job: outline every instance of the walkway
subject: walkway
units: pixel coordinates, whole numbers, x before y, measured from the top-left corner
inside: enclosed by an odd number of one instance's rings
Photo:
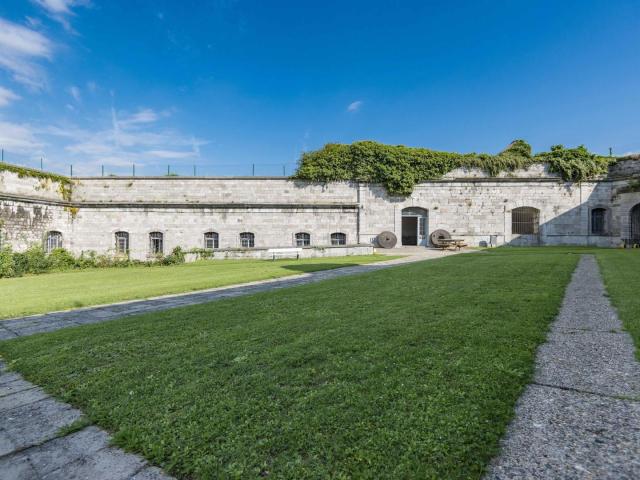
[[[164,310],[183,306],[206,303],[221,299],[246,295],[311,283],[334,278],[378,270],[407,263],[446,256],[459,252],[444,252],[423,248],[406,251],[410,255],[400,258],[363,265],[358,265],[291,276],[199,291],[117,303],[5,320],[0,320],[0,341],[12,338],[57,330],[63,328],[102,322],[126,316]],[[405,251],[401,249],[384,252],[386,254],[402,255]]]
[[[538,349],[534,382],[528,386],[516,407],[515,417],[502,444],[502,453],[492,464],[487,479],[636,479],[640,478],[640,365],[634,355],[634,346],[630,335],[622,330],[622,326],[606,295],[597,264],[593,256],[583,256],[568,287],[560,313],[548,336],[547,342]]]

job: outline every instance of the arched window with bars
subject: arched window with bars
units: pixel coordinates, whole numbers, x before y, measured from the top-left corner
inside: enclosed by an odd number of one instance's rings
[[[159,232],[152,232],[149,234],[150,248],[150,253],[153,255],[162,255],[164,251],[163,233]]]
[[[311,240],[311,236],[309,233],[303,232],[299,232],[295,234],[295,245],[298,247],[303,247],[310,246]]]
[[[51,253],[55,249],[63,247],[63,242],[62,233],[58,231],[48,231],[45,242],[45,250],[47,254]]]
[[[210,231],[204,233],[204,248],[208,250],[211,250],[219,248],[219,236],[217,232]]]
[[[244,232],[240,233],[240,243],[241,247],[246,248],[253,248],[255,245],[255,236],[253,233],[249,232]]]
[[[129,233],[124,231],[115,232],[115,249],[116,253],[121,254],[128,254],[129,250]]]
[[[335,232],[330,235],[331,241],[331,245],[334,246],[346,245],[346,234],[341,232]]]

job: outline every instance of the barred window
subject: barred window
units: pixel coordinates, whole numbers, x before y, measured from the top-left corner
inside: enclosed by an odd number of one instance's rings
[[[219,238],[218,233],[214,232],[208,232],[204,233],[204,248],[210,250],[219,248]]]
[[[346,245],[346,234],[340,232],[336,232],[331,234],[331,245],[337,246],[342,245]]]
[[[129,236],[128,232],[120,231],[115,233],[115,247],[116,253],[123,254],[127,254],[129,251]]]
[[[162,255],[164,250],[163,239],[163,233],[159,232],[152,232],[149,234],[150,244],[150,253],[154,255]]]
[[[47,233],[45,245],[45,250],[47,254],[51,253],[55,249],[63,247],[62,238],[62,234],[57,231],[51,231]]]
[[[512,210],[512,234],[516,234],[531,235],[539,233],[539,210],[532,207],[519,207]]]
[[[248,248],[253,248],[255,245],[255,236],[253,233],[249,232],[244,232],[240,233],[240,241],[241,247]]]
[[[310,246],[310,241],[311,237],[309,233],[301,232],[295,234],[295,242],[297,247],[301,247]]]
[[[591,234],[596,235],[603,235],[605,232],[605,225],[606,209],[602,208],[595,208],[591,210]]]

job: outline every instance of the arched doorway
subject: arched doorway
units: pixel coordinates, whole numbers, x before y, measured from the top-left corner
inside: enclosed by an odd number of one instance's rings
[[[629,217],[630,223],[630,237],[632,245],[640,244],[640,203],[634,206],[630,211]]]
[[[411,245],[418,246],[427,246],[428,238],[428,211],[419,207],[410,207],[402,210],[402,233],[401,238],[403,246]]]

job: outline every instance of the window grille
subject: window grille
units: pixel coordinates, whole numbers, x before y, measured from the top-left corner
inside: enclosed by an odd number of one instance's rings
[[[253,248],[255,244],[255,236],[253,233],[249,232],[244,232],[240,233],[240,241],[241,247],[246,248]]]
[[[603,235],[605,232],[605,225],[606,209],[602,208],[596,208],[591,211],[591,233],[594,235]]]
[[[51,231],[47,233],[45,245],[45,250],[47,254],[51,253],[55,249],[62,248],[62,234],[57,231]]]
[[[297,247],[301,247],[310,246],[310,239],[311,237],[309,233],[300,232],[295,234],[295,242]]]
[[[340,232],[336,232],[331,234],[331,245],[337,246],[342,245],[346,245],[346,234]]]
[[[150,244],[150,253],[154,255],[162,255],[164,250],[163,247],[163,234],[160,232],[153,232],[149,234]]]
[[[539,233],[539,210],[532,207],[520,207],[512,210],[512,234],[534,235]]]
[[[210,250],[219,248],[219,238],[218,233],[214,232],[208,232],[204,233],[204,248]]]
[[[127,254],[129,251],[129,233],[120,231],[115,233],[115,245],[116,253],[121,254]]]

